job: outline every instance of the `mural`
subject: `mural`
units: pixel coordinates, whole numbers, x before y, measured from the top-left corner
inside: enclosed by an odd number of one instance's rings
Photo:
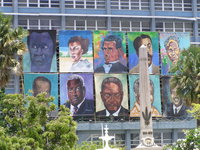
[[[140,108],[139,91],[139,75],[129,75],[129,81],[130,105],[130,117],[139,117],[140,115]],[[153,118],[154,117],[161,117],[161,105],[160,88],[160,84],[159,75],[151,75],[149,76],[150,80],[150,98],[152,106],[151,110]]]
[[[92,32],[90,31],[64,31],[64,30],[59,32],[59,47],[60,53],[59,51],[60,67],[60,72],[93,72],[93,58],[92,39]]]
[[[76,116],[84,116],[93,115],[94,113],[94,99],[93,94],[94,96],[93,89],[93,75],[91,74],[60,74],[60,104],[63,105],[64,105],[70,109],[71,115]]]
[[[107,75],[99,74],[95,74],[95,81],[96,101],[96,116],[128,116],[128,99],[127,82],[127,78],[125,74],[111,74]]]
[[[27,41],[27,45],[28,49],[27,53],[24,54],[23,59],[23,71],[26,72],[57,72],[56,45],[56,31],[54,30],[29,30],[29,34],[26,40],[25,38],[25,41]]]
[[[158,33],[156,32],[128,32],[128,44],[129,62],[129,67],[130,73],[138,74],[139,72],[139,63],[138,65],[139,59],[139,47],[140,49],[141,45],[145,45],[147,46],[148,58],[148,64],[149,68],[148,69],[150,74],[159,74],[159,46],[158,44],[159,40]]]
[[[127,68],[126,47],[126,42],[125,33],[121,32],[100,31],[99,31],[94,31],[93,33],[94,53],[94,68],[96,73],[123,73],[127,72]]]
[[[44,92],[48,93],[47,94],[46,96],[48,97],[51,96],[55,98],[53,102],[53,103],[57,105],[58,108],[58,75],[56,74],[24,74],[24,88],[25,94],[31,95],[33,96],[37,96],[37,94]],[[32,92],[31,93],[28,91],[32,90]]]
[[[160,37],[161,61],[162,61],[161,66],[161,71],[162,75],[172,75],[172,73],[169,73],[169,71],[173,64],[176,64],[180,56],[181,51],[184,49],[188,49],[190,45],[190,37],[189,33],[185,32],[183,33],[179,32],[175,33],[166,33],[162,32],[164,33],[160,33]]]
[[[188,117],[189,117],[189,115],[186,110],[190,108],[184,104],[184,102],[181,98],[176,95],[176,88],[171,88],[170,85],[170,77],[164,77],[166,78],[162,78],[162,82],[163,86],[162,93],[163,109],[164,116],[168,117],[169,118],[175,118],[184,119]]]

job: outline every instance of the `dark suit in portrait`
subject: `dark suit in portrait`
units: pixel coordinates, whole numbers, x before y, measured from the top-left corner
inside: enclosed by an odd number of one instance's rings
[[[122,73],[127,72],[127,67],[126,67],[119,62],[111,64],[108,64],[108,67],[110,67],[110,69],[108,73]],[[104,66],[100,66],[102,67],[98,67],[95,71],[97,73],[105,73],[105,71]]]
[[[87,115],[89,114],[93,115],[94,113],[94,101],[93,100],[89,100],[85,99],[83,103],[81,104],[76,113],[76,114],[73,115]],[[69,101],[63,105],[67,106],[66,107],[70,109],[70,105]]]
[[[118,114],[118,116],[128,116],[129,112],[128,110],[121,106],[121,108]],[[99,111],[95,114],[98,116],[106,116],[106,109]]]
[[[190,108],[184,105],[182,105],[182,106],[178,112],[176,114],[175,110],[175,106],[172,106],[175,104],[171,103],[168,108],[167,115],[169,117],[171,117],[184,118],[188,116],[188,114],[186,110]]]

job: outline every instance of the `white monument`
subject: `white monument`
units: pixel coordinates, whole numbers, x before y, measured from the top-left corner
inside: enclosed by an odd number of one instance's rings
[[[142,45],[139,49],[139,82],[140,104],[140,144],[133,150],[159,150],[163,149],[161,148],[154,143],[153,131],[152,124],[151,104],[150,99],[150,85],[148,69],[148,65],[147,48],[145,45]]]
[[[108,129],[110,128],[107,128],[107,124],[105,128],[104,127],[105,131],[105,135],[103,137],[103,135],[100,137],[98,138],[102,139],[103,143],[104,143],[105,140],[105,147],[102,149],[96,149],[99,150],[120,150],[117,148],[110,148],[108,143],[109,143],[110,140],[116,137],[112,136],[109,136],[108,133]]]

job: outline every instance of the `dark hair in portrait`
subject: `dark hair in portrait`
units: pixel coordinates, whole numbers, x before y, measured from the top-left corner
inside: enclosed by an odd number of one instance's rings
[[[31,30],[30,32],[29,30],[29,35],[27,39],[27,41],[30,57],[30,68],[31,72],[50,72],[51,70],[52,65],[52,61],[56,51],[56,31],[52,30],[53,31],[43,30],[39,31]]]
[[[89,39],[85,38],[87,39],[85,39],[79,36],[73,36],[75,37],[71,37],[68,42],[68,46],[70,43],[79,42],[81,45],[82,50],[83,48],[83,54],[87,53],[88,51],[89,43]]]
[[[38,76],[40,77],[35,78],[33,82],[32,88],[33,90],[33,96],[37,96],[35,95],[39,94],[37,81],[45,82],[48,83],[49,86],[47,87],[49,88],[48,91],[45,92],[50,92],[46,94],[50,94],[51,88],[51,84],[50,80],[43,76]]]
[[[104,79],[101,86],[101,90],[102,92],[105,87],[106,82],[107,83],[112,83],[110,82],[117,84],[122,92],[123,90],[123,86],[121,82],[118,78],[114,77],[108,77]]]
[[[148,35],[143,34],[139,36],[133,41],[133,45],[136,51],[136,53],[139,57],[139,49],[142,44],[142,39],[146,39],[146,38],[150,39],[151,43],[152,42],[151,37]]]
[[[122,48],[122,39],[119,37],[115,35],[109,35],[105,37],[103,41],[103,42],[108,41],[115,41],[116,43],[116,48],[119,49],[117,48]],[[103,48],[103,43],[102,45],[102,50]]]
[[[55,34],[56,36],[56,31],[54,30],[29,30],[29,34],[27,38],[27,43],[29,47],[30,39],[30,35],[35,32],[38,33],[42,33],[47,32],[50,36],[52,40],[54,47],[53,45],[53,50],[56,50],[56,38]]]
[[[135,80],[134,84],[133,89],[135,93],[139,93],[139,86],[140,82],[139,84],[139,78]],[[150,86],[151,86],[153,91],[152,91],[154,94],[154,85],[152,81],[153,80],[149,80],[150,82]]]

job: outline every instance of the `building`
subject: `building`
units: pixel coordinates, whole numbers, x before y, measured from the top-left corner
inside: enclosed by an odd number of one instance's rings
[[[0,11],[7,15],[13,16],[13,27],[17,27],[20,26],[26,29],[35,29],[42,30],[46,29],[61,30],[101,30],[124,31],[149,31],[172,32],[190,32],[191,38],[191,44],[200,44],[200,0],[123,0],[0,0]],[[136,146],[139,142],[139,120],[130,121],[121,120],[120,122],[110,120],[106,122],[96,121],[80,121],[79,123],[77,132],[79,136],[80,141],[87,139],[88,140],[96,140],[96,137],[101,134],[101,124],[107,123],[109,128],[111,128],[109,134],[116,134],[116,142],[126,145],[127,149]],[[196,128],[196,120],[171,120],[159,119],[154,120],[155,142],[161,145],[171,143],[172,143],[178,139],[183,137],[182,129]],[[18,93],[20,90],[19,77],[13,76],[6,89],[6,93]]]

